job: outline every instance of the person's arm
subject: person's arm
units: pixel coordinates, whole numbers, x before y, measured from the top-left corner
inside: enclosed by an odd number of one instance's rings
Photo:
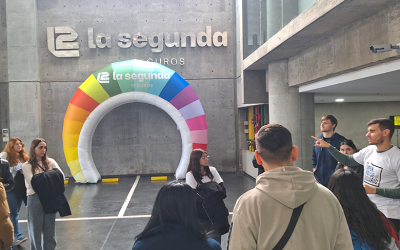
[[[33,176],[31,166],[29,163],[24,163],[22,168],[23,174],[27,185],[27,189],[29,187],[31,187],[31,180]]]
[[[314,146],[312,149],[312,158],[313,172],[317,171],[316,170],[317,161],[316,157],[315,148]]]
[[[1,152],[0,154],[0,158],[4,160],[7,160],[7,153],[5,152]]]
[[[51,169],[57,168],[62,174],[64,179],[65,179],[65,176],[63,172],[56,161],[54,159],[50,158],[49,161],[50,159],[50,163],[49,165]]]
[[[365,189],[367,194],[375,194],[390,198],[399,199],[400,199],[400,189],[379,188],[378,188],[364,184],[365,185],[363,185]]]
[[[218,172],[215,167],[211,167],[210,165],[209,169],[210,167],[210,172],[211,172],[213,176],[213,180],[211,181],[213,181],[219,184],[219,183],[223,182],[223,180]]]
[[[192,189],[196,189],[197,185],[197,183],[195,179],[194,178],[193,174],[191,172],[187,172],[189,173],[186,173],[186,177],[185,181],[187,185],[188,184]]]
[[[347,166],[356,166],[360,165],[353,157],[353,155],[349,155],[343,154],[341,152],[331,145],[330,146],[328,149],[328,150],[333,157],[338,161],[344,165]]]
[[[251,230],[252,226],[248,224],[252,222],[247,221],[240,213],[237,209],[237,207],[240,207],[240,201],[241,197],[239,197],[234,209],[231,225],[230,231],[228,237],[228,250],[253,250],[257,249],[257,239],[255,235]]]
[[[347,155],[343,154],[338,150],[327,142],[322,139],[317,138],[313,136],[311,136],[312,138],[316,140],[314,147],[315,146],[316,147],[327,148],[330,153],[335,159],[341,163],[346,166],[356,166],[361,164],[354,160],[354,159],[352,155]]]

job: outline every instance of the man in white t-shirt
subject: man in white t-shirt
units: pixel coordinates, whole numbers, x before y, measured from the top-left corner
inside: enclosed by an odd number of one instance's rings
[[[368,138],[369,146],[352,155],[344,155],[334,148],[328,143],[320,139],[313,137],[316,141],[315,146],[327,148],[334,158],[346,166],[353,166],[359,164],[364,165],[364,179],[363,181],[365,189],[371,201],[375,203],[381,212],[392,221],[398,231],[400,231],[400,149],[391,144],[391,138],[394,132],[394,123],[389,119],[381,118],[372,120],[367,123],[368,129],[366,136]]]

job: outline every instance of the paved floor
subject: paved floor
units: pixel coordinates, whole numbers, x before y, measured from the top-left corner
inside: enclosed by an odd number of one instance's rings
[[[150,176],[120,177],[118,183],[78,184],[71,183],[67,185],[65,194],[71,207],[72,215],[67,217],[57,217],[56,225],[57,241],[57,249],[61,250],[112,249],[116,250],[131,249],[134,242],[134,238],[138,233],[142,231],[148,220],[155,199],[158,191],[165,182],[152,182]],[[227,192],[227,197],[224,202],[231,213],[238,197],[248,190],[254,187],[256,181],[246,175],[239,173],[221,173]],[[20,212],[20,222],[24,235],[27,236],[26,213],[25,205],[23,205]],[[20,246],[14,246],[12,250],[19,249],[29,249],[29,242],[25,242]],[[222,238],[222,248],[226,250],[226,245],[227,233]],[[174,176],[168,176],[168,181],[174,180]]]

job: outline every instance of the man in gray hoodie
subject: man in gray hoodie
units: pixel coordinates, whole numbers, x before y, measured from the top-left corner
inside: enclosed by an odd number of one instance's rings
[[[264,167],[265,172],[257,177],[255,188],[242,195],[237,201],[233,213],[231,229],[228,241],[228,250],[242,249],[273,249],[284,235],[292,216],[294,209],[304,204],[297,222],[292,233],[284,245],[283,249],[309,250],[334,249],[349,250],[353,249],[350,233],[341,205],[333,194],[327,189],[321,185],[316,183],[312,172],[292,166],[298,155],[298,148],[292,144],[291,134],[285,127],[275,124],[270,124],[262,127],[256,136],[257,149],[255,153],[257,161]]]

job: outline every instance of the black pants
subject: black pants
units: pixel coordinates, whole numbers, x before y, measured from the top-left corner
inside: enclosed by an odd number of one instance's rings
[[[387,218],[394,224],[397,234],[398,234],[400,230],[400,219],[395,219]]]

